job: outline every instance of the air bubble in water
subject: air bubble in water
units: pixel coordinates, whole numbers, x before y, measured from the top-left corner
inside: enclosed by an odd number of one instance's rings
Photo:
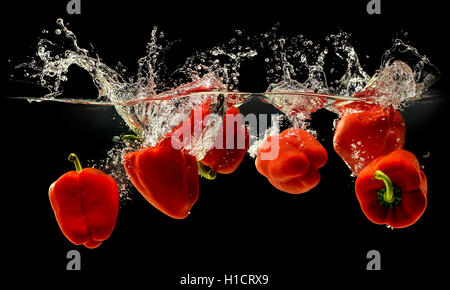
[[[42,38],[38,45],[37,58],[25,66],[36,72],[24,76],[37,79],[50,92],[44,97],[51,98],[58,97],[63,93],[61,84],[67,80],[68,67],[76,65],[89,73],[98,91],[99,98],[109,101],[130,128],[145,139],[145,145],[152,146],[156,145],[162,137],[187,118],[194,107],[209,99],[213,102],[217,102],[217,94],[204,92],[196,95],[188,93],[191,88],[206,87],[217,92],[232,91],[236,89],[239,83],[239,69],[243,61],[254,57],[259,53],[254,44],[248,42],[250,38],[242,38],[243,32],[236,29],[236,35],[227,43],[202,52],[198,52],[191,57],[172,74],[165,72],[164,52],[171,46],[164,34],[155,27],[152,31],[145,56],[138,60],[138,71],[135,76],[125,76],[126,69],[119,67],[114,69],[105,64],[97,55],[93,55],[87,50],[79,47],[76,36],[65,26],[62,19],[58,19],[55,34],[66,38],[68,45],[60,46]],[[365,71],[359,61],[357,53],[349,42],[349,34],[340,33],[326,37],[327,47],[307,39],[302,34],[292,38],[276,36],[277,26],[269,32],[259,36],[256,47],[267,49],[271,55],[264,57],[269,86],[263,98],[285,114],[294,127],[309,129],[307,121],[312,113],[323,107],[334,111],[332,96],[327,100],[319,97],[314,93],[331,94],[339,96],[350,96],[372,86],[379,92],[378,102],[398,106],[420,96],[439,77],[439,72],[428,59],[408,45],[406,51],[417,60],[412,63],[394,56],[406,45],[398,41],[383,57],[383,62],[378,72],[371,78]],[[188,149],[190,153],[201,159],[214,141],[221,115],[216,115],[208,125],[203,139],[196,143],[189,144]],[[344,73],[338,80],[330,80],[324,70],[325,62],[328,58],[345,62],[346,68]],[[125,178],[122,171],[113,168],[120,165],[123,148],[116,147],[109,152],[106,161],[112,163],[105,170],[113,170],[119,180]],[[362,162],[361,141],[352,144],[354,157]],[[237,106],[247,101],[246,97],[236,96],[231,97],[229,93],[226,100]],[[266,132],[265,136],[279,133],[280,126],[276,124]],[[255,156],[259,142],[249,148],[250,155]],[[126,192],[127,181],[123,180],[121,191]],[[330,71],[333,75],[338,69],[333,66]],[[178,87],[192,81],[196,83]],[[338,118],[332,124],[336,127]]]

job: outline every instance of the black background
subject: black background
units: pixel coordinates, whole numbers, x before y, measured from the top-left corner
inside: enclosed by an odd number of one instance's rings
[[[226,274],[268,274],[271,282],[265,288],[278,288],[282,285],[302,286],[304,281],[318,276],[317,283],[335,283],[337,278],[352,282],[357,276],[376,281],[398,280],[436,282],[442,272],[448,272],[448,186],[447,154],[448,114],[448,46],[445,42],[448,17],[440,1],[382,1],[382,15],[366,14],[366,1],[326,1],[224,2],[124,1],[82,1],[82,15],[66,15],[66,1],[9,2],[3,5],[4,57],[14,62],[34,53],[42,29],[53,31],[57,17],[63,17],[78,37],[82,48],[93,45],[105,63],[113,65],[119,61],[134,71],[138,57],[144,56],[152,27],[156,25],[172,40],[181,39],[183,44],[171,61],[178,63],[198,49],[204,49],[228,40],[236,29],[257,33],[266,32],[279,21],[281,31],[318,39],[341,30],[353,33],[353,43],[358,53],[372,56],[362,64],[371,75],[379,65],[379,58],[399,32],[408,32],[408,39],[441,70],[442,78],[434,87],[442,92],[442,97],[412,105],[404,111],[407,128],[406,148],[416,154],[423,165],[429,182],[428,208],[422,218],[413,226],[398,231],[372,224],[361,211],[353,191],[354,178],[332,148],[332,123],[336,116],[326,110],[315,113],[312,122],[329,154],[328,164],[321,170],[322,180],[319,186],[304,195],[290,195],[276,190],[255,169],[253,160],[247,156],[238,170],[232,175],[220,176],[214,181],[201,179],[199,200],[186,220],[173,220],[154,209],[139,195],[121,206],[116,227],[111,237],[95,250],[73,245],[61,234],[48,201],[48,185],[73,166],[65,160],[69,153],[76,152],[82,160],[101,160],[113,143],[111,137],[125,133],[126,129],[112,108],[9,100],[7,96],[40,95],[43,91],[35,87],[7,80],[9,72],[3,73],[8,82],[3,91],[0,110],[2,119],[2,207],[4,235],[2,239],[3,263],[7,264],[8,272],[28,276],[36,274],[43,280],[57,276],[71,280],[87,277],[101,281],[145,282],[144,286],[153,289],[184,287],[178,284],[182,275],[213,275],[217,278]],[[239,89],[243,91],[264,91],[267,86],[261,58],[243,64]],[[96,97],[96,90],[85,73],[74,71],[68,93]],[[71,249],[80,250],[82,259],[82,272],[66,272],[66,253]],[[366,253],[372,249],[380,250],[382,272],[366,272]],[[254,104],[245,108],[249,112],[270,112],[272,108]],[[422,158],[428,151],[431,156]]]

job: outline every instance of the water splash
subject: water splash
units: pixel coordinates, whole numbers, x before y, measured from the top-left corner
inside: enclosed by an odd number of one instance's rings
[[[58,19],[55,35],[64,41],[60,42],[41,39],[38,44],[37,58],[28,63],[17,66],[49,91],[45,96],[38,98],[26,98],[31,101],[55,101],[96,105],[112,105],[130,128],[143,138],[146,146],[155,146],[159,140],[186,119],[193,108],[208,100],[215,104],[219,95],[225,96],[227,106],[238,106],[255,98],[271,104],[283,112],[293,125],[300,128],[309,129],[307,121],[313,113],[322,108],[338,113],[339,107],[355,101],[376,103],[382,106],[392,106],[399,108],[410,101],[423,97],[427,90],[439,77],[439,70],[413,47],[399,40],[382,56],[380,69],[371,76],[361,66],[358,55],[350,42],[350,34],[342,32],[326,37],[325,44],[314,42],[301,35],[291,37],[279,36],[278,26],[269,32],[253,37],[238,31],[230,41],[207,50],[196,52],[171,74],[165,71],[164,56],[174,43],[168,41],[165,35],[156,28],[152,30],[145,57],[138,59],[138,69],[135,75],[127,78],[123,67],[112,68],[102,62],[99,56],[79,47],[75,34],[66,27],[62,20]],[[264,60],[266,67],[268,87],[265,92],[238,92],[241,63],[258,55],[262,50],[265,54]],[[71,65],[75,65],[88,72],[98,91],[98,98],[94,100],[60,98],[63,94],[62,84],[67,81],[67,73]],[[345,72],[335,80],[331,80],[330,75],[337,75],[334,67],[326,71],[327,64],[337,60],[345,62]],[[209,146],[200,143],[189,148],[190,152],[200,158]],[[208,140],[214,140],[216,124],[209,124]],[[265,133],[270,135],[279,129],[275,127]],[[252,146],[249,152],[254,152],[256,147]]]

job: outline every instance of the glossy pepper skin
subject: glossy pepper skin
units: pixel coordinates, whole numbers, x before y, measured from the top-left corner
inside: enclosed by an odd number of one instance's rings
[[[49,187],[49,199],[57,221],[60,228],[63,233],[73,244],[80,245],[82,244],[88,248],[96,248],[111,235],[117,219],[119,206],[119,196],[118,187],[114,179],[108,175],[97,169],[91,168],[80,169],[82,168],[75,154],[71,154],[68,159],[76,164],[77,171],[68,172],[62,176]]]
[[[239,108],[235,107],[230,107],[225,113],[214,145],[200,161],[204,165],[208,166],[215,171],[222,174],[231,174],[238,168],[244,157],[249,147],[249,134],[246,128],[241,125],[242,120]],[[198,138],[204,130],[209,116],[214,110],[209,99],[201,105],[197,106],[192,110],[191,115],[182,125],[174,130],[183,130],[183,124],[189,123],[190,125],[190,136],[183,136],[183,134],[177,134],[182,138],[187,137],[188,141],[192,138]]]
[[[249,147],[249,135],[247,129],[241,125],[240,109],[236,107],[232,107],[226,111],[221,128],[216,140],[215,145],[200,161],[201,163],[222,174],[229,174],[233,172],[238,168],[244,157]],[[228,135],[233,134],[233,137]]]
[[[146,200],[156,208],[165,214],[176,219],[183,219],[187,217],[190,210],[197,200],[199,193],[199,186],[198,165],[195,157],[188,154],[181,150],[175,150],[171,144],[170,134],[154,147],[151,147],[128,153],[124,157],[124,166],[129,177],[132,183]]]
[[[279,135],[275,136],[270,136],[265,140],[258,153],[255,163],[258,172],[265,176],[273,186],[280,190],[288,193],[297,194],[308,192],[320,183],[320,174],[318,169],[326,164],[327,158],[327,153],[324,147],[308,132],[301,129],[291,128],[284,131]],[[271,145],[278,143],[279,149],[278,156],[272,160],[263,160],[261,153],[272,151]],[[272,138],[277,138],[279,142],[273,142]]]
[[[391,107],[387,108],[383,108],[378,106],[363,104],[352,104],[353,108],[358,112],[350,113],[344,113],[341,119],[337,124],[333,142],[333,146],[336,152],[347,164],[353,173],[358,174],[365,166],[378,157],[385,155],[395,150],[403,148],[405,140],[406,126],[403,118],[399,111]]]
[[[415,155],[405,150],[396,150],[385,156],[381,156],[374,160],[361,171],[357,178],[355,185],[356,194],[362,210],[369,220],[376,224],[385,224],[393,228],[402,228],[407,227],[413,224],[421,217],[425,210],[427,205],[427,180],[425,174],[421,169],[418,161]]]

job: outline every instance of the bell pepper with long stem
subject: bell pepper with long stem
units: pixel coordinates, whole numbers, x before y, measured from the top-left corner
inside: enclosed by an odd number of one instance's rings
[[[385,224],[393,228],[402,228],[407,227],[415,223],[423,214],[427,205],[427,180],[425,174],[421,169],[417,159],[411,152],[404,150],[396,150],[387,155],[379,157],[366,166],[357,177],[355,185],[355,191],[362,210],[369,220],[376,224]]]
[[[68,159],[75,164],[76,171],[67,172],[51,185],[49,189],[49,199],[57,221],[60,228],[63,233],[73,244],[80,245],[82,244],[88,248],[96,248],[111,235],[117,219],[119,206],[119,199],[118,186],[113,178],[99,170],[94,168],[86,168],[82,169],[81,164],[77,156],[72,153]]]

